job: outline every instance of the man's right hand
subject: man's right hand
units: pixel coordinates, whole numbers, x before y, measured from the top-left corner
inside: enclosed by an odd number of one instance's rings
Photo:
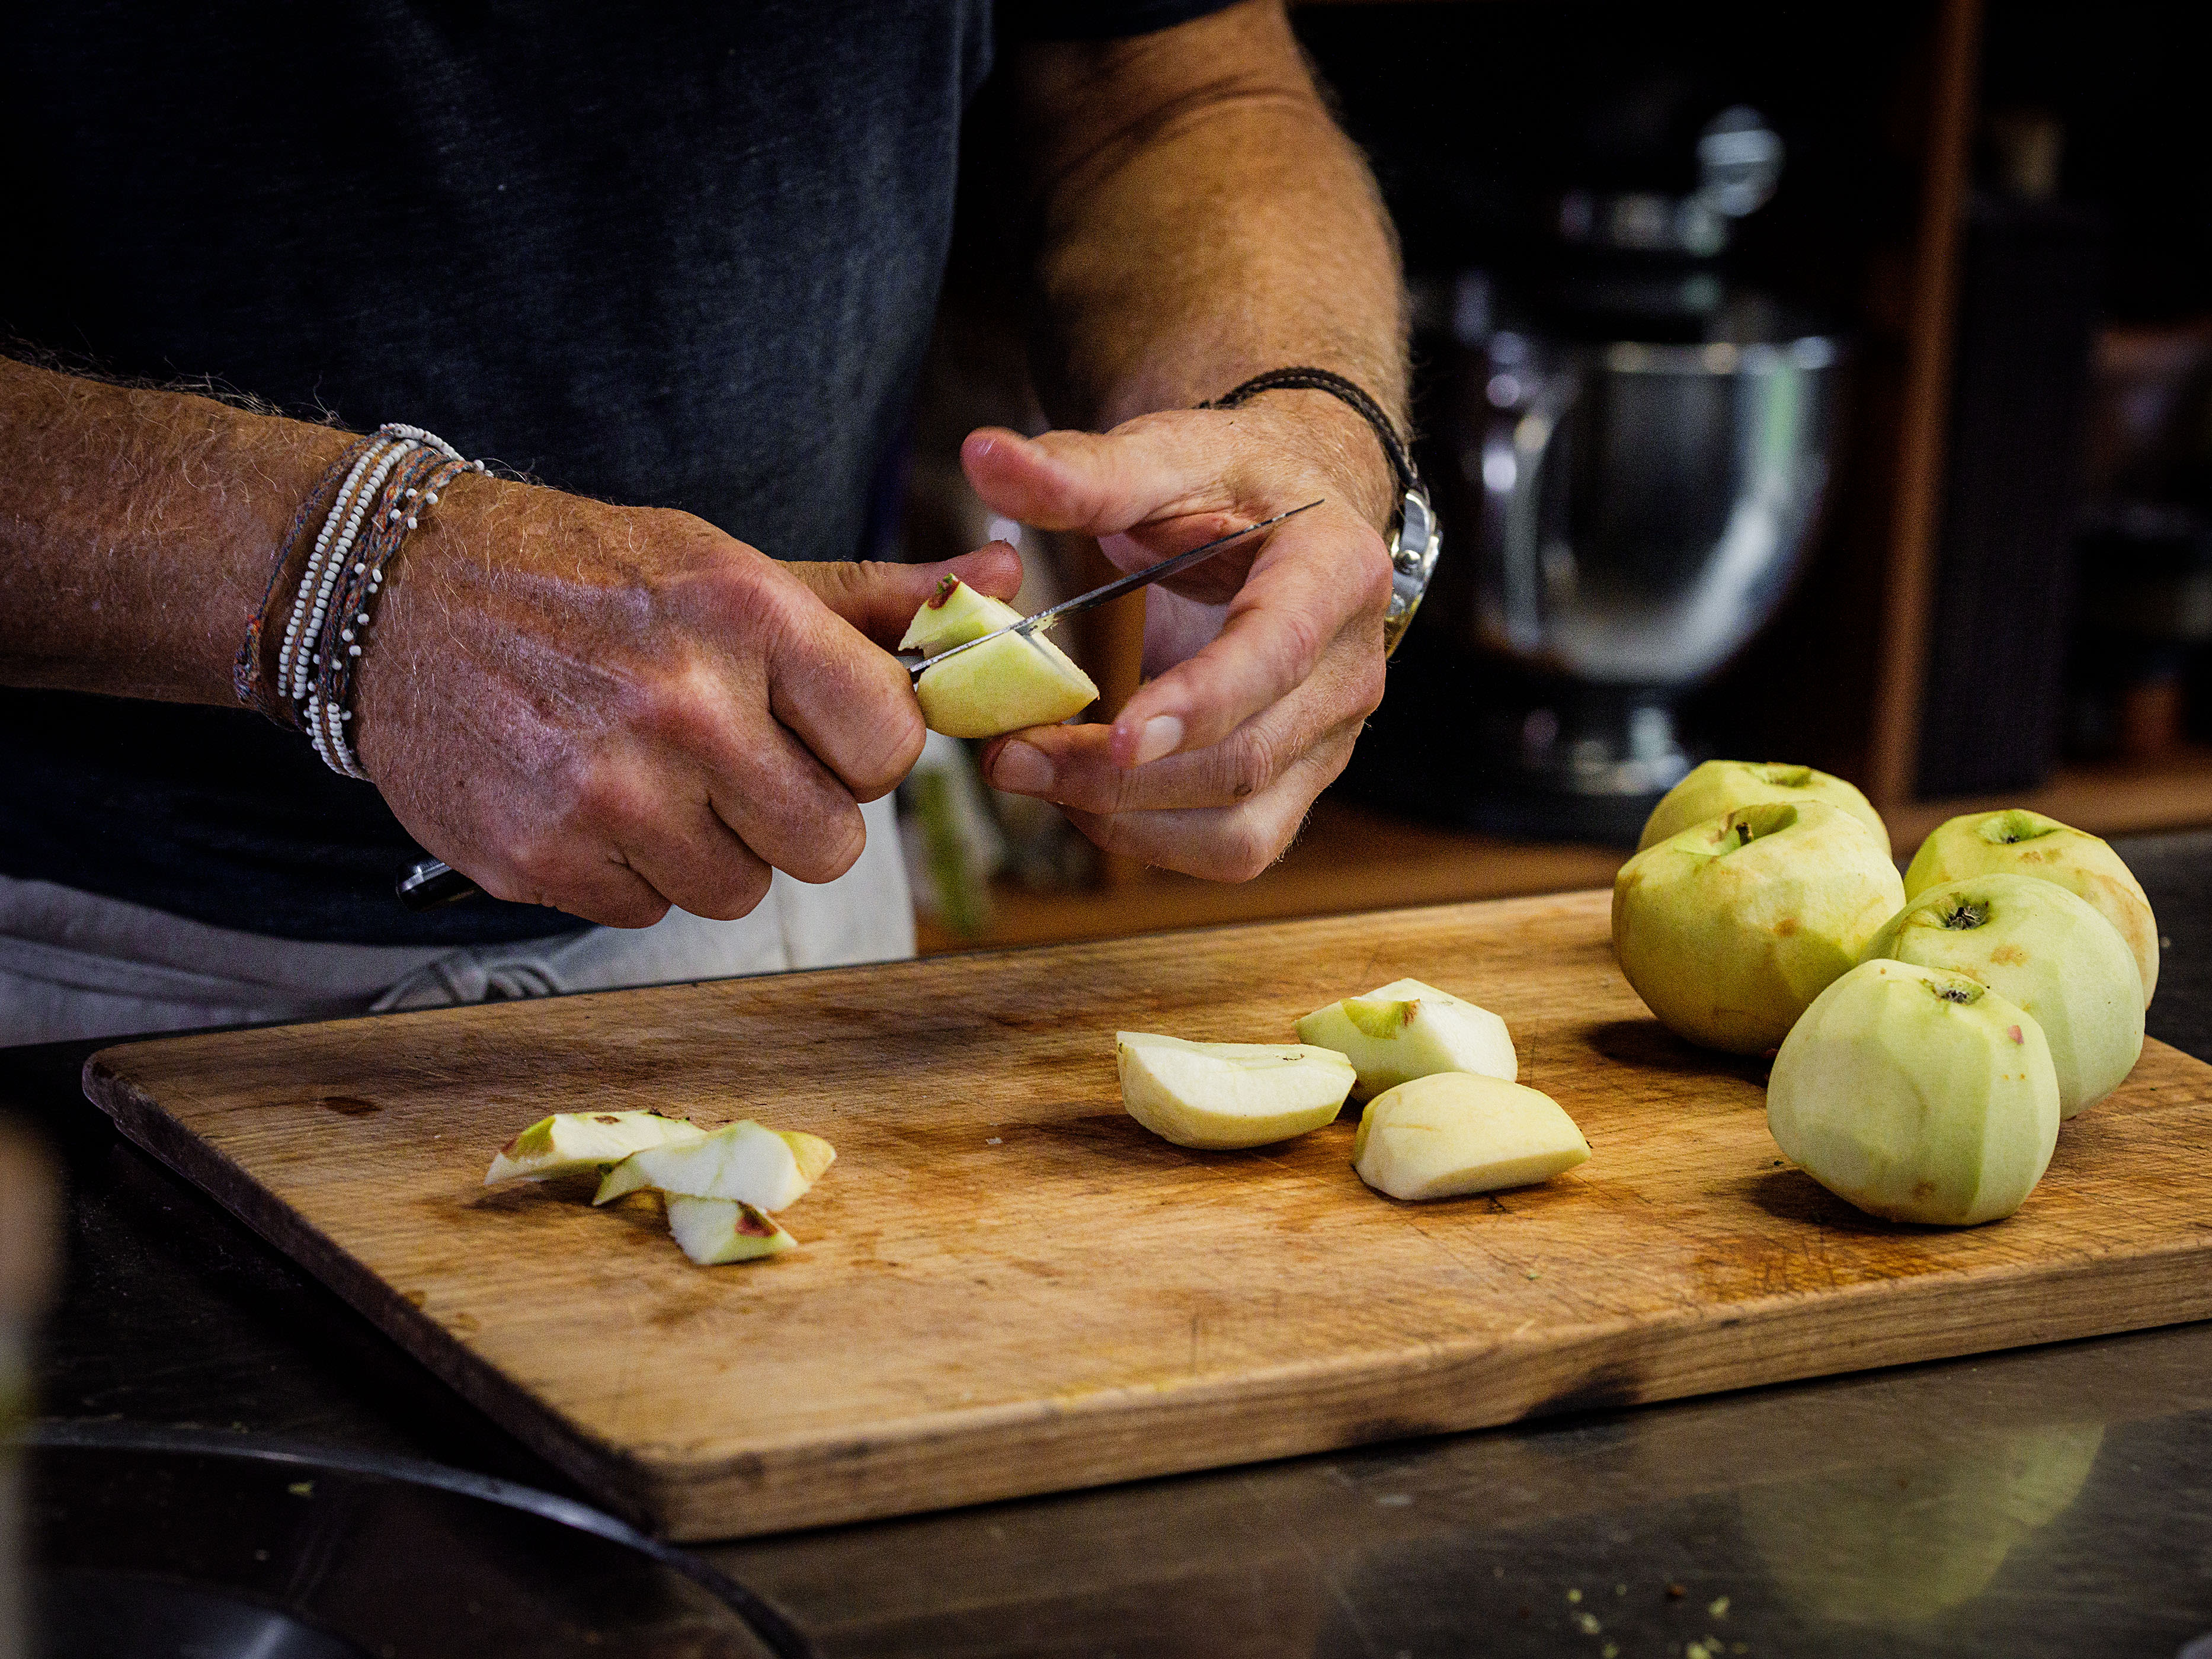
[[[939,566],[781,564],[686,513],[611,506],[544,489],[472,477],[451,489],[404,544],[362,663],[355,735],[362,765],[421,845],[500,898],[549,905],[609,926],[646,927],[675,906],[708,919],[744,915],[765,896],[773,867],[809,882],[830,881],[852,866],[866,841],[858,805],[889,793],[917,758],[925,731],[906,670],[885,652],[948,571],[990,594],[1010,598],[1021,580],[1018,556],[1000,544]]]

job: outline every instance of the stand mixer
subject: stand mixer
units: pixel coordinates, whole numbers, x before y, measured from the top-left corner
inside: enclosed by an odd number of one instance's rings
[[[1378,803],[1505,834],[1632,842],[1651,805],[1691,765],[1677,732],[1675,705],[1749,641],[1779,604],[1813,535],[1826,490],[1840,349],[1829,337],[1790,326],[1772,301],[1728,288],[1713,265],[1734,221],[1766,200],[1779,174],[1780,143],[1752,112],[1737,108],[1716,118],[1699,143],[1703,182],[1689,198],[1569,192],[1559,207],[1563,256],[1554,271],[1504,298],[1482,272],[1458,279],[1437,433],[1443,522],[1462,526],[1392,676],[1392,693],[1355,757],[1350,788]]]

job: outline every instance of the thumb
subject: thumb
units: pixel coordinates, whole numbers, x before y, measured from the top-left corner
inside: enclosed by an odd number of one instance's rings
[[[949,561],[913,565],[881,562],[793,562],[782,567],[834,612],[875,643],[892,650],[910,623],[917,610],[935,593],[945,577],[954,576],[988,596],[1010,600],[1020,587],[1024,572],[1018,553],[1005,542],[996,542]]]
[[[1050,530],[1079,531],[1103,538],[1196,504],[1200,493],[1219,483],[1213,467],[1193,459],[1200,448],[1194,434],[1139,419],[1106,434],[1057,429],[1030,439],[1002,427],[972,431],[963,445],[962,463],[971,486],[989,507],[1020,522]]]

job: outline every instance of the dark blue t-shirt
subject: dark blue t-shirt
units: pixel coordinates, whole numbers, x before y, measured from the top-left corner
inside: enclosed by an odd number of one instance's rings
[[[20,17],[0,67],[0,167],[12,222],[0,252],[0,331],[124,377],[212,379],[294,412],[330,410],[355,430],[406,420],[562,488],[620,502],[685,508],[781,559],[849,558],[859,548],[874,477],[903,414],[933,317],[951,228],[960,120],[993,56],[991,0],[826,0],[608,6],[473,0],[367,0],[319,7],[45,7]],[[559,912],[483,900],[417,917],[396,904],[391,884],[415,848],[373,787],[327,773],[303,740],[243,711],[0,689],[0,872],[81,887],[215,924],[295,938],[377,943],[489,942],[573,929]],[[1136,33],[1211,10],[1220,0],[1030,7],[1023,32],[1068,37]]]

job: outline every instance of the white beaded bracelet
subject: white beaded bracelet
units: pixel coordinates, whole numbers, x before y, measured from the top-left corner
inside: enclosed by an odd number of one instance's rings
[[[352,664],[361,657],[371,615],[368,606],[406,532],[417,527],[420,509],[438,501],[437,489],[465,470],[484,474],[484,463],[466,461],[445,439],[418,427],[396,422],[382,425],[337,493],[301,580],[278,660],[278,689],[301,708],[301,722],[317,754],[331,770],[355,779],[367,778],[343,732],[353,712],[343,705],[352,681]],[[413,453],[428,447],[445,459],[423,477],[425,489],[406,489],[387,507],[379,503],[387,481]],[[364,521],[374,508],[377,514],[364,536]],[[349,559],[351,575],[366,582],[346,586]]]

